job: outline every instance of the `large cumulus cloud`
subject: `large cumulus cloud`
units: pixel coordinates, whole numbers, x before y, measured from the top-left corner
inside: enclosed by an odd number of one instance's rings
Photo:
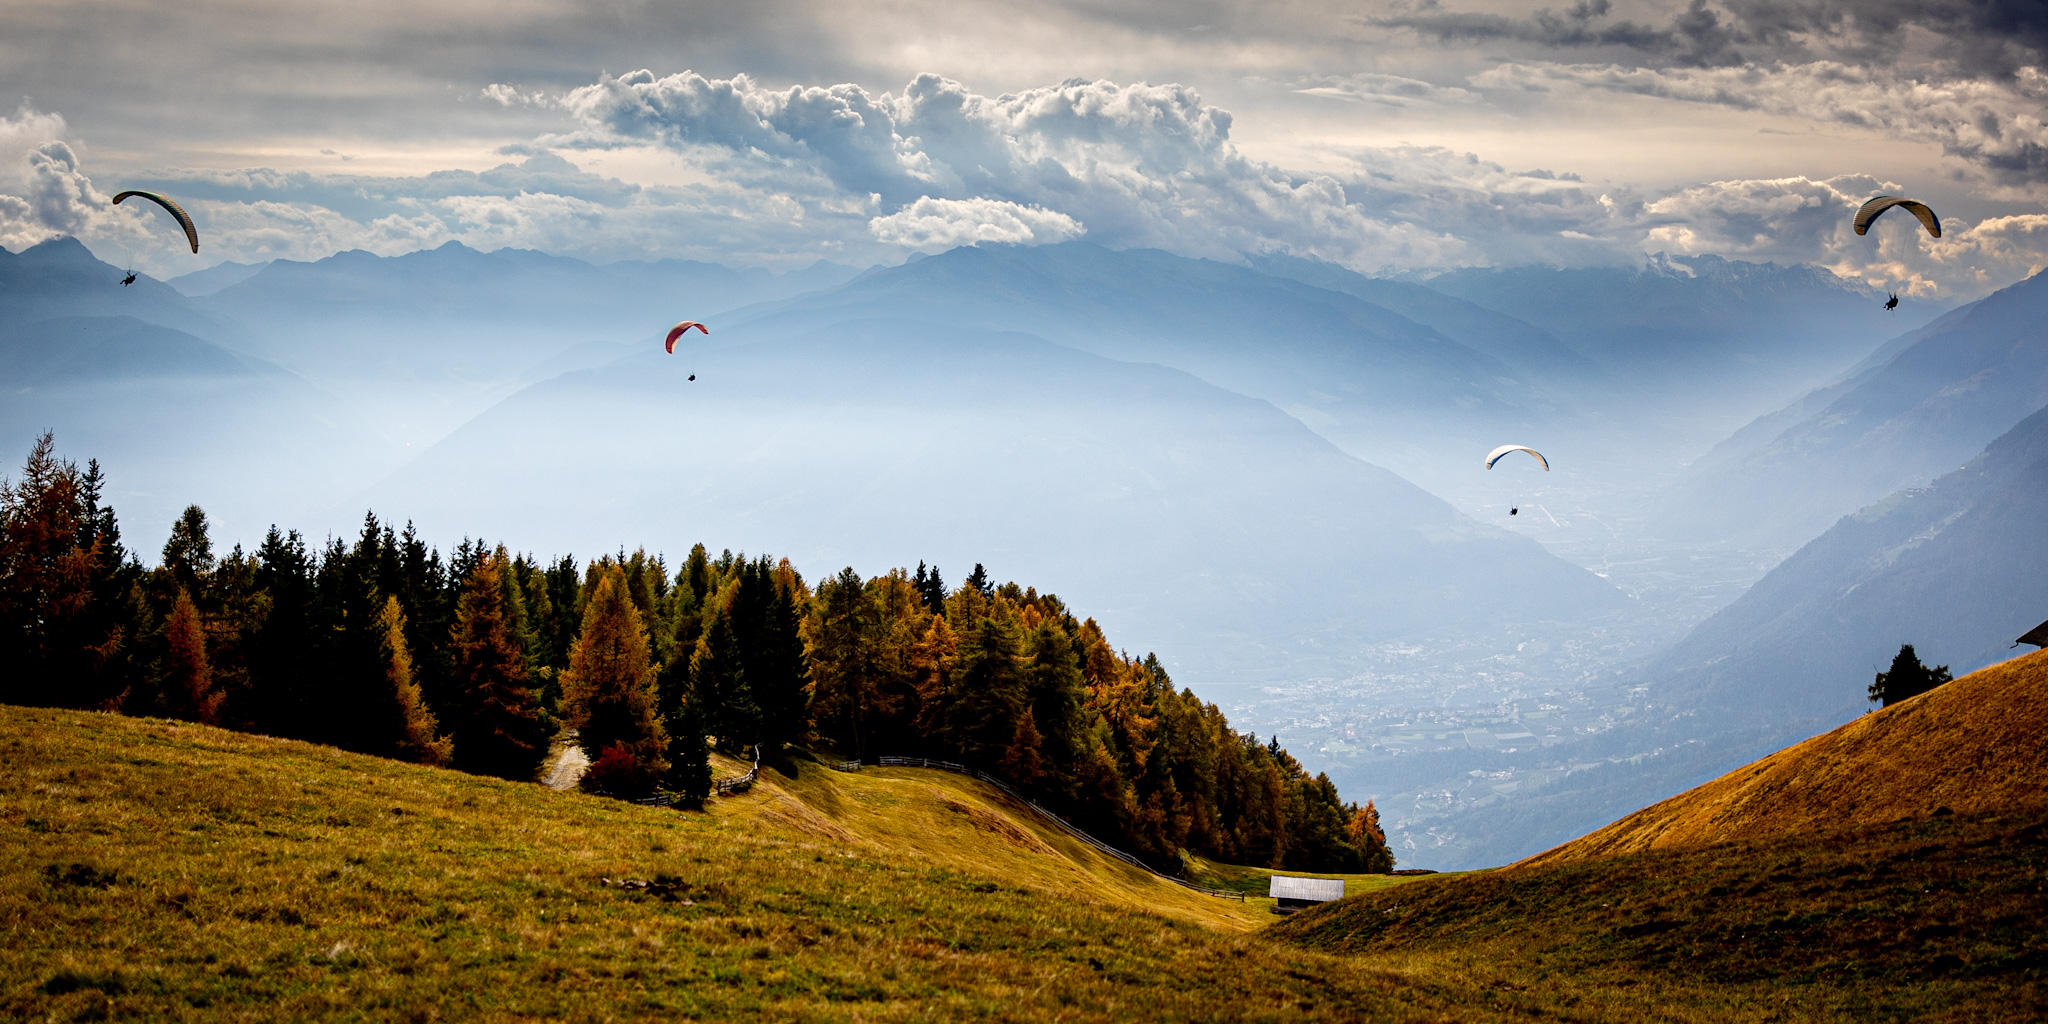
[[[1058,214],[1085,226],[1089,238],[1114,246],[1157,246],[1191,254],[1229,257],[1243,251],[1309,247],[1323,256],[1370,269],[1424,265],[1462,265],[1483,258],[1481,249],[1425,225],[1373,218],[1349,199],[1344,184],[1327,175],[1295,175],[1245,156],[1228,138],[1233,118],[1184,86],[1078,80],[999,96],[985,96],[940,76],[920,75],[898,93],[873,93],[854,85],[770,89],[744,76],[716,80],[689,72],[660,77],[644,71],[600,80],[566,94],[559,103],[581,123],[581,130],[551,141],[563,146],[602,147],[653,144],[684,153],[734,178],[795,194],[869,196],[878,205],[876,234],[904,237],[888,226],[906,209],[918,203],[991,201]]]

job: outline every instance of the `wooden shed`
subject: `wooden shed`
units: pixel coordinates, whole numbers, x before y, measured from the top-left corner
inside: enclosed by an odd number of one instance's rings
[[[1331,879],[1290,877],[1274,875],[1270,879],[1269,895],[1276,899],[1276,910],[1285,913],[1323,902],[1341,899],[1345,893],[1345,882],[1341,879]]]

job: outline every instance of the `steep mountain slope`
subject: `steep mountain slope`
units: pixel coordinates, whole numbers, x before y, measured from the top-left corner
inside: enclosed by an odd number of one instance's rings
[[[1927,818],[1941,809],[1960,815],[2048,814],[2048,651],[2037,652],[1983,669],[1907,701],[1883,708],[1526,861],[1530,865],[1564,863],[1647,850],[1809,836],[1820,832],[1881,826],[1903,817]]]
[[[232,324],[200,310],[172,287],[148,277],[139,277],[132,286],[121,286],[123,270],[98,260],[83,244],[68,236],[45,241],[16,254],[0,248],[0,321],[14,325],[61,317],[130,317],[234,345],[245,340]]]
[[[1698,1006],[1703,1017],[1725,1018],[1751,994],[1774,990],[1779,1005],[1801,1019],[2039,1019],[2048,1006],[2038,987],[2048,944],[2038,925],[2048,906],[2048,651],[1994,666],[1786,749],[1556,849],[1497,871],[1419,883],[1311,909],[1273,930],[1311,949],[1391,956],[1475,976],[1504,975],[1510,990],[1567,977],[1600,987],[1709,988],[1716,994]]]
[[[972,328],[1021,331],[1112,359],[1169,365],[1223,388],[1270,401],[1354,454],[1428,485],[1451,458],[1462,469],[1502,431],[1527,432],[1563,413],[1562,405],[1507,364],[1388,309],[1346,295],[1243,268],[1151,250],[1112,251],[1088,242],[1032,247],[963,247],[898,267],[873,270],[844,287],[746,311],[743,323],[761,336],[789,336],[861,319],[890,317]]]
[[[851,564],[868,573],[929,559],[955,580],[978,561],[1001,579],[1054,583],[1077,606],[1095,609],[1118,640],[1200,671],[1184,681],[1207,684],[1334,670],[1371,640],[1482,623],[1576,620],[1615,608],[1624,599],[1595,576],[1559,561],[1528,540],[1475,523],[1392,473],[1349,457],[1267,404],[1213,387],[1175,370],[1106,360],[1034,338],[903,321],[846,322],[793,339],[740,344],[747,331],[731,331],[724,350],[636,356],[529,388],[470,423],[366,497],[382,513],[416,519],[430,536],[475,531],[535,550],[597,553],[629,538],[678,556],[698,539],[790,556],[811,576]]]
[[[1923,657],[1965,672],[2009,656],[2010,640],[2048,615],[2048,535],[2040,529],[2048,502],[2048,408],[2026,418],[1967,464],[1923,489],[1902,491],[1841,520],[1643,670],[1655,701],[1717,723],[1805,720],[1824,726],[1844,721],[1864,706],[1863,688],[1902,643],[1913,643]]]
[[[1688,474],[1667,517],[1673,528],[1739,543],[1793,546],[1819,533],[1837,518],[1898,489],[1923,484],[1965,460],[2048,401],[2048,342],[2038,328],[2048,311],[2048,277],[2037,275],[1899,337],[1859,371],[1751,425]]]

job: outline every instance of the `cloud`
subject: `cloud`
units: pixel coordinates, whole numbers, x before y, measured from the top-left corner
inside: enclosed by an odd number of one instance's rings
[[[945,210],[950,224],[964,207],[933,206],[946,201],[981,205],[974,209],[1038,210],[1065,218],[1092,239],[1113,246],[1156,246],[1194,255],[1234,258],[1240,252],[1278,249],[1313,253],[1364,268],[1465,265],[1480,255],[1472,247],[1428,227],[1374,220],[1349,201],[1343,185],[1327,175],[1296,175],[1245,156],[1228,139],[1233,117],[1181,84],[1126,84],[1080,79],[999,96],[981,95],[938,75],[918,75],[899,93],[873,93],[851,84],[770,90],[745,76],[714,80],[689,72],[662,77],[641,70],[573,90],[560,101],[582,128],[553,142],[591,148],[654,145],[689,157],[732,180],[797,196],[875,197],[881,208],[875,238],[901,240],[943,235],[907,234],[909,224],[937,233],[934,211]]]
[[[871,92],[852,84],[771,89],[749,78],[632,72],[543,98],[563,131],[496,148],[519,157],[481,171],[447,170],[404,177],[263,169],[163,170],[140,183],[176,194],[198,220],[209,257],[313,259],[351,248],[392,255],[457,240],[480,249],[532,248],[597,260],[680,257],[744,265],[789,265],[824,258],[867,264],[965,243],[1040,244],[1082,236],[1112,247],[1150,247],[1226,260],[1273,252],[1316,257],[1374,274],[1485,265],[1637,265],[1659,253],[1817,264],[1874,286],[1924,294],[1975,293],[2009,283],[2042,264],[2048,241],[2040,218],[1950,219],[1949,236],[1937,242],[1887,224],[1866,238],[1848,232],[1848,213],[1863,196],[1897,186],[1868,177],[1763,177],[1702,182],[1654,190],[1585,182],[1568,167],[1513,167],[1443,146],[1325,149],[1324,172],[1302,174],[1247,156],[1230,140],[1234,117],[1183,85],[1076,80],[991,97],[939,76],[919,75],[898,92]],[[1506,65],[1475,77],[1473,90],[1588,88],[1885,125],[1911,104],[1884,81],[1838,64],[1784,69],[1640,69],[1609,65]],[[157,274],[189,268],[145,211],[108,208],[70,143],[52,139],[24,150],[16,195],[0,194],[0,242],[13,247],[69,232]],[[2028,137],[2019,105],[1966,127],[1961,111],[2048,85],[2022,75],[2010,82],[1921,86],[1953,146]],[[1331,87],[1427,102],[1461,102],[1478,93],[1377,73],[1321,80]],[[670,183],[642,183],[590,172],[569,159],[581,151],[623,166],[671,166]],[[8,121],[61,127],[54,114]]]
[[[1346,76],[1326,75],[1307,78],[1293,91],[1301,94],[1394,107],[1406,107],[1424,103],[1469,103],[1478,99],[1477,94],[1461,88],[1437,86],[1426,81],[1394,75],[1375,73],[1358,73]]]
[[[892,214],[869,220],[869,231],[888,244],[928,250],[984,243],[1041,244],[1075,238],[1084,233],[1081,223],[1064,214],[1005,201],[981,198],[968,200],[938,199],[925,196]]]
[[[1434,3],[1370,20],[1377,27],[1409,30],[1444,43],[1522,42],[1538,50],[1602,50],[1635,54],[1641,63],[1662,67],[1729,67],[1750,64],[1801,63],[1824,58],[1871,68],[1914,68],[1922,79],[2009,78],[2048,60],[2048,7],[2035,0],[1719,0],[1692,0],[1660,24],[1613,17],[1611,0],[1579,0],[1561,12],[1546,8],[1522,18],[1480,11],[1447,11]]]
[[[1883,70],[1824,61],[1766,67],[1648,69],[1609,64],[1504,64],[1471,77],[1477,88],[1549,91],[1569,87],[1611,91],[1764,112],[1862,128],[1940,145],[1946,153],[1964,159],[2001,184],[2048,184],[2048,123],[2044,123],[2043,97],[2048,97],[2048,80],[2038,70],[2027,68],[2008,81],[1966,80],[1931,82],[1902,77]]]

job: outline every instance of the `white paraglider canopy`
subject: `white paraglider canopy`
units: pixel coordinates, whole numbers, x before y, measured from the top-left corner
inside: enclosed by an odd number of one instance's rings
[[[1541,453],[1530,447],[1518,445],[1504,445],[1495,449],[1486,457],[1485,466],[1490,471],[1499,460],[1509,453],[1517,451],[1527,452],[1539,462],[1546,472],[1550,469],[1547,460]]]

